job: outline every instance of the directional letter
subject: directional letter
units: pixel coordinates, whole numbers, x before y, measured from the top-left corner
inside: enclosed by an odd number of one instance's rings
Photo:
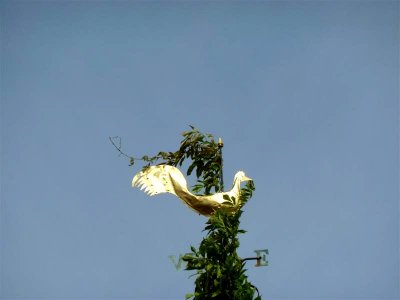
[[[264,249],[260,250],[254,250],[255,254],[256,252],[257,257],[260,257],[260,259],[257,259],[257,262],[255,266],[258,267],[264,266],[268,266],[268,261],[266,260],[266,256],[269,254],[268,249]]]
[[[179,259],[177,263],[175,261],[175,257],[174,255],[170,255],[168,256],[174,265],[177,271],[178,270],[180,269],[182,265],[183,259],[182,259],[185,255],[180,254],[179,257]],[[192,253],[187,253],[190,254]],[[185,262],[184,263],[185,265]]]

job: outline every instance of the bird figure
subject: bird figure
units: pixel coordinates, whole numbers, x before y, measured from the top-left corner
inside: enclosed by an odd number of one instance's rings
[[[242,171],[237,172],[233,181],[233,186],[231,190],[227,192],[221,192],[210,195],[195,195],[189,191],[185,177],[178,168],[168,165],[157,165],[145,168],[134,176],[132,183],[132,187],[138,187],[151,196],[163,193],[170,193],[175,195],[179,198],[190,208],[196,212],[207,217],[213,214],[218,209],[223,208],[229,211],[234,212],[238,210],[241,206],[240,197],[240,185],[242,182],[252,180],[244,175],[246,174]]]

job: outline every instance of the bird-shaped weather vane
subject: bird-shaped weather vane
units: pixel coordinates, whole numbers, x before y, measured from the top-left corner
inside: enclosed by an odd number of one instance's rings
[[[149,163],[139,172],[133,177],[132,183],[132,187],[138,187],[150,196],[166,193],[171,193],[178,197],[183,203],[196,212],[200,214],[208,217],[213,214],[216,210],[221,209],[234,213],[242,207],[244,203],[240,197],[241,191],[241,183],[247,181],[253,181],[242,171],[238,171],[234,176],[232,188],[229,191],[223,192],[222,153],[223,143],[220,137],[217,144],[214,140],[208,141],[204,139],[204,135],[191,126],[192,131],[183,133],[186,138],[182,141],[180,149],[176,152],[161,152],[157,155],[153,157],[144,156],[141,158],[134,158],[125,154],[121,150],[121,142],[119,137],[110,138],[110,140],[120,153],[130,159],[132,166],[135,160],[143,160]],[[198,195],[191,191],[183,174],[177,167],[177,165],[182,165],[183,160],[189,157],[194,161],[186,174],[190,175],[193,169],[197,167],[196,174],[198,178],[206,180],[199,180],[208,184],[199,185],[204,188],[206,194]],[[213,182],[213,186],[216,191],[213,195],[210,192],[210,182]],[[164,159],[163,163],[156,165],[150,165],[160,159]],[[118,138],[118,145],[113,141]],[[210,138],[211,134],[206,136]],[[207,190],[206,185],[209,186]]]
[[[209,216],[213,214],[216,210],[221,209],[233,212],[237,211],[241,207],[240,194],[240,186],[242,182],[252,180],[242,171],[237,172],[233,181],[233,186],[231,190],[226,192],[221,192],[209,195],[196,195],[189,191],[186,179],[180,170],[174,166],[166,165],[157,165],[148,167],[136,174],[132,181],[132,187],[139,187],[151,196],[163,193],[170,193],[175,195],[180,199],[190,208],[202,215]]]
[[[235,174],[232,189],[226,192],[221,191],[213,194],[203,195],[195,195],[190,191],[185,178],[181,171],[177,168],[173,166],[165,164],[148,166],[134,176],[132,183],[132,187],[138,187],[149,195],[152,196],[163,193],[170,193],[176,195],[183,203],[196,212],[207,217],[211,215],[218,209],[222,209],[235,213],[242,205],[240,196],[241,182],[253,180],[246,176],[243,171],[239,171]],[[219,189],[223,190],[222,157],[222,151],[223,145],[222,138],[219,138],[217,145],[218,149],[219,157],[220,168],[219,169],[219,178],[220,182]]]

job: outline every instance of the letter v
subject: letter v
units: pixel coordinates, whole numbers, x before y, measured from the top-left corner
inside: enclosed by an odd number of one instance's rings
[[[175,257],[174,255],[170,255],[168,256],[174,265],[177,271],[178,270],[181,268],[182,262],[183,260],[182,259],[184,255],[180,254],[179,257],[179,259],[177,263],[176,264]]]

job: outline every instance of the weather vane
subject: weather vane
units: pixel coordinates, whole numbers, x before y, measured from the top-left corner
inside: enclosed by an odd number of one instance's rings
[[[213,214],[217,209],[222,209],[233,212],[237,211],[241,207],[240,194],[240,184],[245,181],[252,180],[242,171],[237,172],[233,181],[233,186],[231,190],[227,192],[221,192],[210,195],[196,195],[189,191],[185,177],[178,168],[168,165],[157,165],[148,167],[136,174],[132,181],[132,187],[139,187],[151,196],[163,193],[170,193],[175,195],[185,203],[190,208],[202,215],[209,216]]]

